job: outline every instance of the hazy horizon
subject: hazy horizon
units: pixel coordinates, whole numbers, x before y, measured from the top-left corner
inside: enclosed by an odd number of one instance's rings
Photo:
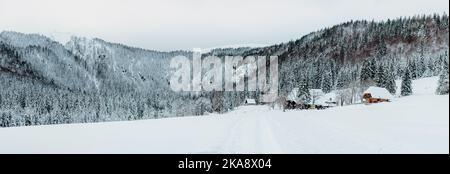
[[[38,1],[28,0],[0,0],[0,31],[14,31],[26,33],[38,33],[52,38],[63,43],[72,35],[84,37],[99,38],[107,41],[147,49],[164,51],[179,50],[190,50],[194,48],[210,48],[231,45],[271,45],[297,39],[311,32],[352,20],[373,20],[377,21],[417,15],[444,14],[449,14],[449,0],[431,0],[427,1],[413,0],[400,0],[395,2],[386,0],[368,0],[363,2],[355,0],[328,1],[322,0],[303,0],[299,1],[289,0],[250,0],[246,1],[230,0],[192,0],[188,2],[181,0],[133,0],[125,2],[118,0],[42,0]]]

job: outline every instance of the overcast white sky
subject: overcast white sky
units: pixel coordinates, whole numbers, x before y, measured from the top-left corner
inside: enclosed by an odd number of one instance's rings
[[[449,14],[449,0],[443,0],[0,0],[0,31],[6,30],[28,33],[40,33],[46,35],[52,35],[61,40],[63,36],[74,35],[101,38],[105,40],[149,49],[164,50],[170,50],[200,48],[206,48],[226,45],[245,44],[272,44],[284,42],[298,38],[313,31],[353,19],[380,20],[420,14],[444,13]]]

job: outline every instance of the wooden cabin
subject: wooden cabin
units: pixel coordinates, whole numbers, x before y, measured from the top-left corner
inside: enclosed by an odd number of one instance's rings
[[[393,98],[392,94],[390,94],[388,90],[384,88],[376,87],[369,87],[363,94],[363,99],[364,103],[368,104],[386,102],[390,102]]]

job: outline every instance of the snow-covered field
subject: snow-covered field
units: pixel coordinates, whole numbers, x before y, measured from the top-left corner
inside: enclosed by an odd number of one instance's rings
[[[87,124],[59,125],[28,127],[6,128],[0,129],[0,153],[438,153],[449,154],[449,96],[438,96],[433,94],[436,88],[437,78],[427,78],[412,82],[415,94],[409,97],[397,98],[392,103],[338,107],[320,111],[313,110],[305,111],[287,111],[273,110],[265,106],[245,106],[223,115],[213,115],[198,117],[190,117],[140,121]]]

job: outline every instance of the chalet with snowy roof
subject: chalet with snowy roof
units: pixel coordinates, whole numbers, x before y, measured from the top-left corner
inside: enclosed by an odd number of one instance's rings
[[[363,97],[364,103],[370,104],[371,103],[390,102],[393,98],[392,94],[390,94],[388,90],[384,88],[376,87],[370,87],[363,93]]]

